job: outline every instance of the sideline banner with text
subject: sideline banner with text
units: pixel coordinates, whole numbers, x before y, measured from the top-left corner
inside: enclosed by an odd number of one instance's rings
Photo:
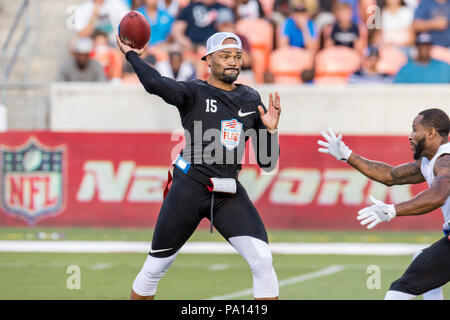
[[[182,134],[130,133],[70,133],[48,132],[0,132],[1,197],[0,226],[23,226],[30,225],[53,226],[132,227],[151,227],[155,225],[161,203],[169,166],[183,146]],[[368,194],[389,203],[407,200],[427,188],[426,184],[388,187],[370,180],[346,164],[329,155],[318,153],[317,136],[280,135],[281,154],[278,169],[275,174],[265,174],[250,160],[254,158],[250,148],[245,152],[243,168],[239,178],[259,212],[267,228],[284,229],[364,229],[356,219],[357,211],[367,205]],[[349,147],[362,156],[395,165],[412,161],[412,153],[407,137],[389,136],[347,136],[343,139]],[[421,230],[441,228],[443,220],[440,210],[421,216],[397,218],[391,222],[380,225],[375,229],[404,229]],[[208,226],[204,220],[201,226]]]

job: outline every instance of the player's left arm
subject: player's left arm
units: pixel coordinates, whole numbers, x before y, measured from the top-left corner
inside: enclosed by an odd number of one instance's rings
[[[416,215],[424,214],[434,210],[442,206],[450,195],[450,154],[444,154],[437,159],[434,166],[434,173],[435,177],[429,189],[422,192],[412,199],[395,205],[396,214],[397,216]]]

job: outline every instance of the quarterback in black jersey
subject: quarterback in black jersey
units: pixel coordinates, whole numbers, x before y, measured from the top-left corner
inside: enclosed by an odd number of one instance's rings
[[[133,49],[125,44],[117,37],[118,45],[135,71],[146,91],[159,96],[166,102],[177,107],[185,133],[186,145],[174,164],[172,185],[164,199],[155,227],[150,252],[132,287],[131,299],[153,299],[156,293],[157,284],[174,260],[180,249],[192,234],[203,218],[208,218],[216,229],[247,261],[253,274],[253,294],[255,299],[277,299],[279,294],[277,277],[274,269],[266,231],[260,216],[238,179],[246,142],[251,136],[256,156],[256,161],[263,170],[269,172],[276,168],[279,154],[278,137],[278,124],[281,110],[279,93],[269,94],[269,107],[265,108],[258,93],[248,86],[235,83],[242,67],[242,44],[238,36],[232,33],[220,32],[211,36],[207,42],[207,54],[202,59],[210,66],[211,73],[207,81],[197,80],[181,82],[162,76],[139,57],[146,49]]]

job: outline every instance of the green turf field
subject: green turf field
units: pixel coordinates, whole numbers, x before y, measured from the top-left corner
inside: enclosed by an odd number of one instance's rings
[[[131,284],[146,258],[146,254],[128,253],[32,253],[0,252],[0,299],[128,299]],[[411,261],[410,256],[293,255],[274,255],[274,264],[280,283],[280,299],[382,299],[391,282],[399,277]],[[250,270],[243,258],[236,254],[180,254],[159,284],[157,299],[208,299],[215,297],[227,296],[251,288],[252,282]],[[442,237],[438,232],[414,233],[311,231],[270,231],[270,237],[273,242],[376,242],[430,243]],[[61,233],[62,240],[100,240],[151,241],[152,230],[144,229],[75,229],[37,228],[0,228],[0,240],[32,240],[46,237],[53,233]],[[81,275],[80,279],[81,289],[69,290],[66,285],[67,279],[71,275],[66,272],[69,265],[76,265],[80,267]],[[366,269],[372,265],[380,266],[380,288],[368,289],[367,282],[369,275]],[[205,230],[200,230],[189,241],[223,241],[217,233],[211,235]],[[252,299],[251,294],[236,295],[234,299]],[[444,297],[450,297],[450,286],[444,287]],[[335,269],[329,274],[320,274],[321,271]]]

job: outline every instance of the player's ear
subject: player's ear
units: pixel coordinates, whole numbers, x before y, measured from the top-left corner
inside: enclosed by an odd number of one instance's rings
[[[428,134],[429,139],[433,139],[437,134],[437,132],[435,128],[434,127],[430,127],[427,131],[427,136]]]
[[[212,54],[210,54],[206,56],[206,61],[209,67],[211,68],[212,62]]]

